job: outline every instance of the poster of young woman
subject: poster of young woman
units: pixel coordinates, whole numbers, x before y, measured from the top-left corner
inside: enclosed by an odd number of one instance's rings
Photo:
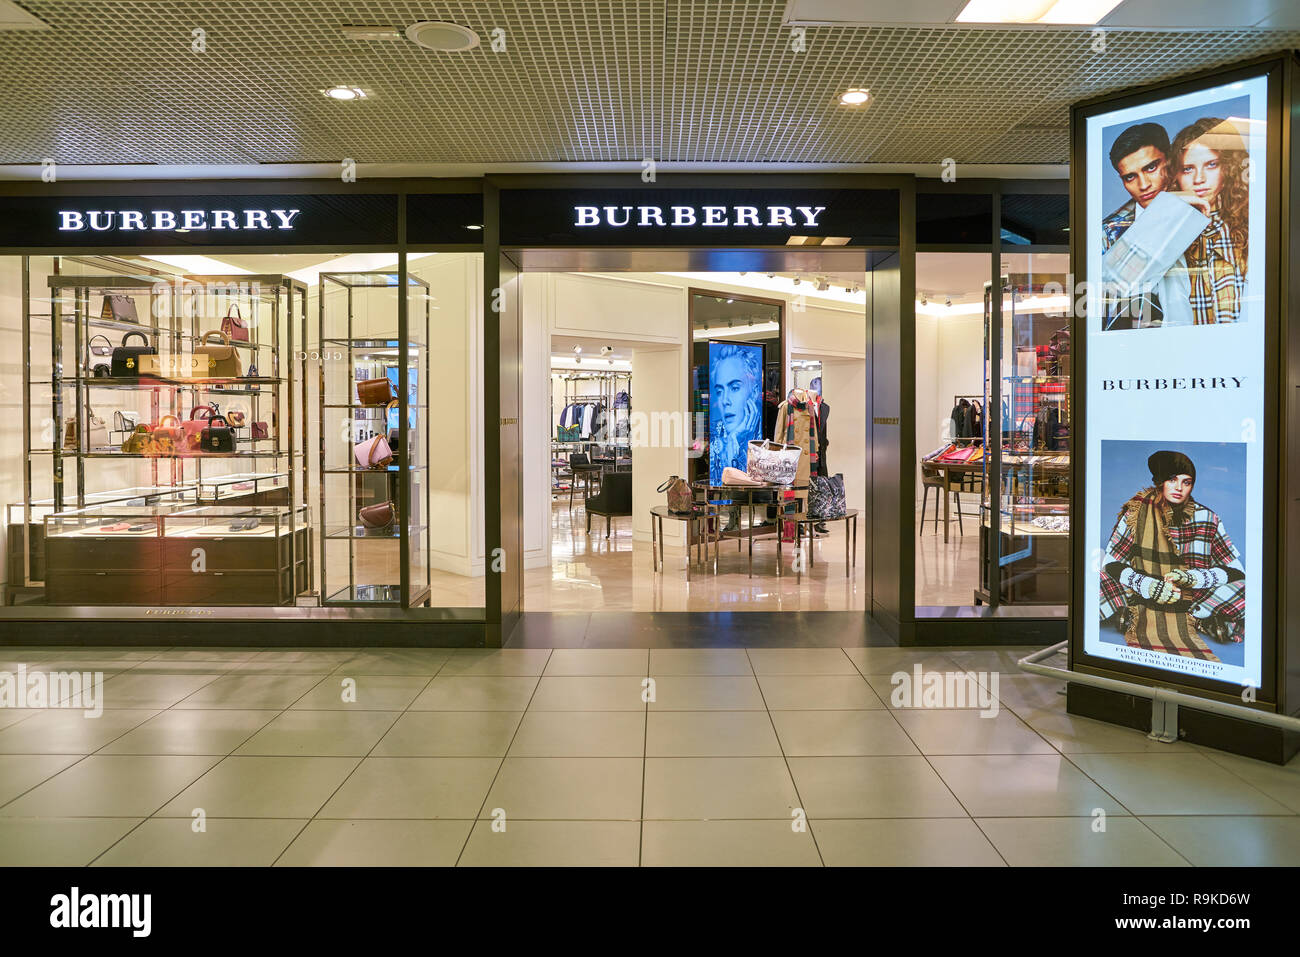
[[[1265,375],[1265,303],[1267,76],[1210,82],[1202,89],[1085,117],[1086,207],[1084,215],[1087,279],[1086,439],[1084,489],[1085,546],[1094,558],[1083,575],[1083,649],[1088,656],[1240,686],[1260,687],[1262,667],[1261,600]]]

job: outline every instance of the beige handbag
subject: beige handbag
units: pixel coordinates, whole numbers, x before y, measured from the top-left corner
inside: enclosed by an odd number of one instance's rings
[[[203,335],[201,341],[194,349],[194,354],[207,356],[209,361],[209,370],[207,376],[219,378],[234,378],[242,376],[242,364],[237,351],[230,343],[230,337],[221,331],[209,331]],[[215,339],[219,344],[208,344]]]
[[[109,432],[106,420],[96,416],[93,410],[87,409],[87,416],[85,425],[86,439],[86,451],[93,451],[97,449],[103,449],[109,446]],[[70,417],[65,420],[63,443],[63,449],[71,451],[77,449],[76,422],[75,417]]]
[[[802,452],[798,446],[781,444],[767,440],[750,440],[747,449],[747,472],[751,478],[763,483],[773,485],[791,485],[795,481]]]

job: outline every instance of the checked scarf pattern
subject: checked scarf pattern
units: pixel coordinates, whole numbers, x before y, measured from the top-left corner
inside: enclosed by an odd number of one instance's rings
[[[1149,488],[1131,498],[1120,511],[1103,563],[1119,562],[1157,580],[1177,568],[1208,569],[1217,567],[1242,571],[1240,555],[1228,536],[1217,514],[1192,500],[1177,508],[1164,503],[1157,488]],[[1182,587],[1182,600],[1168,605],[1153,604],[1115,580],[1102,568],[1100,614],[1104,622],[1126,607],[1131,613],[1125,637],[1129,646],[1215,661],[1219,659],[1197,633],[1196,620],[1214,613],[1227,621],[1235,634],[1240,634],[1245,612],[1244,581],[1239,580],[1204,589]]]

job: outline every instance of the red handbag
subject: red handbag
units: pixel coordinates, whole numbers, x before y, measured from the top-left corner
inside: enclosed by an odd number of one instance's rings
[[[249,328],[240,315],[238,304],[232,304],[226,316],[222,319],[220,330],[227,335],[232,342],[250,342]]]
[[[184,439],[184,444],[187,449],[195,451],[199,450],[201,443],[201,433],[208,424],[207,420],[217,413],[213,406],[205,404],[192,408],[188,419],[180,423]],[[196,414],[202,411],[206,413],[202,418],[196,418]]]

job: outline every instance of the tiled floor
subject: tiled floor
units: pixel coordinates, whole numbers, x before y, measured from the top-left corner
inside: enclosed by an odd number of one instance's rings
[[[476,650],[3,649],[4,665],[104,671],[104,715],[94,719],[72,710],[0,710],[0,864],[133,865],[900,865],[1235,865],[1300,863],[1300,759],[1284,769],[1185,744],[1157,745],[1142,734],[1065,714],[1058,683],[1014,672],[1021,649],[906,650],[882,648],[622,648]],[[1000,706],[990,718],[974,708],[946,710],[895,707],[889,676],[920,662],[924,669],[998,671]]]

